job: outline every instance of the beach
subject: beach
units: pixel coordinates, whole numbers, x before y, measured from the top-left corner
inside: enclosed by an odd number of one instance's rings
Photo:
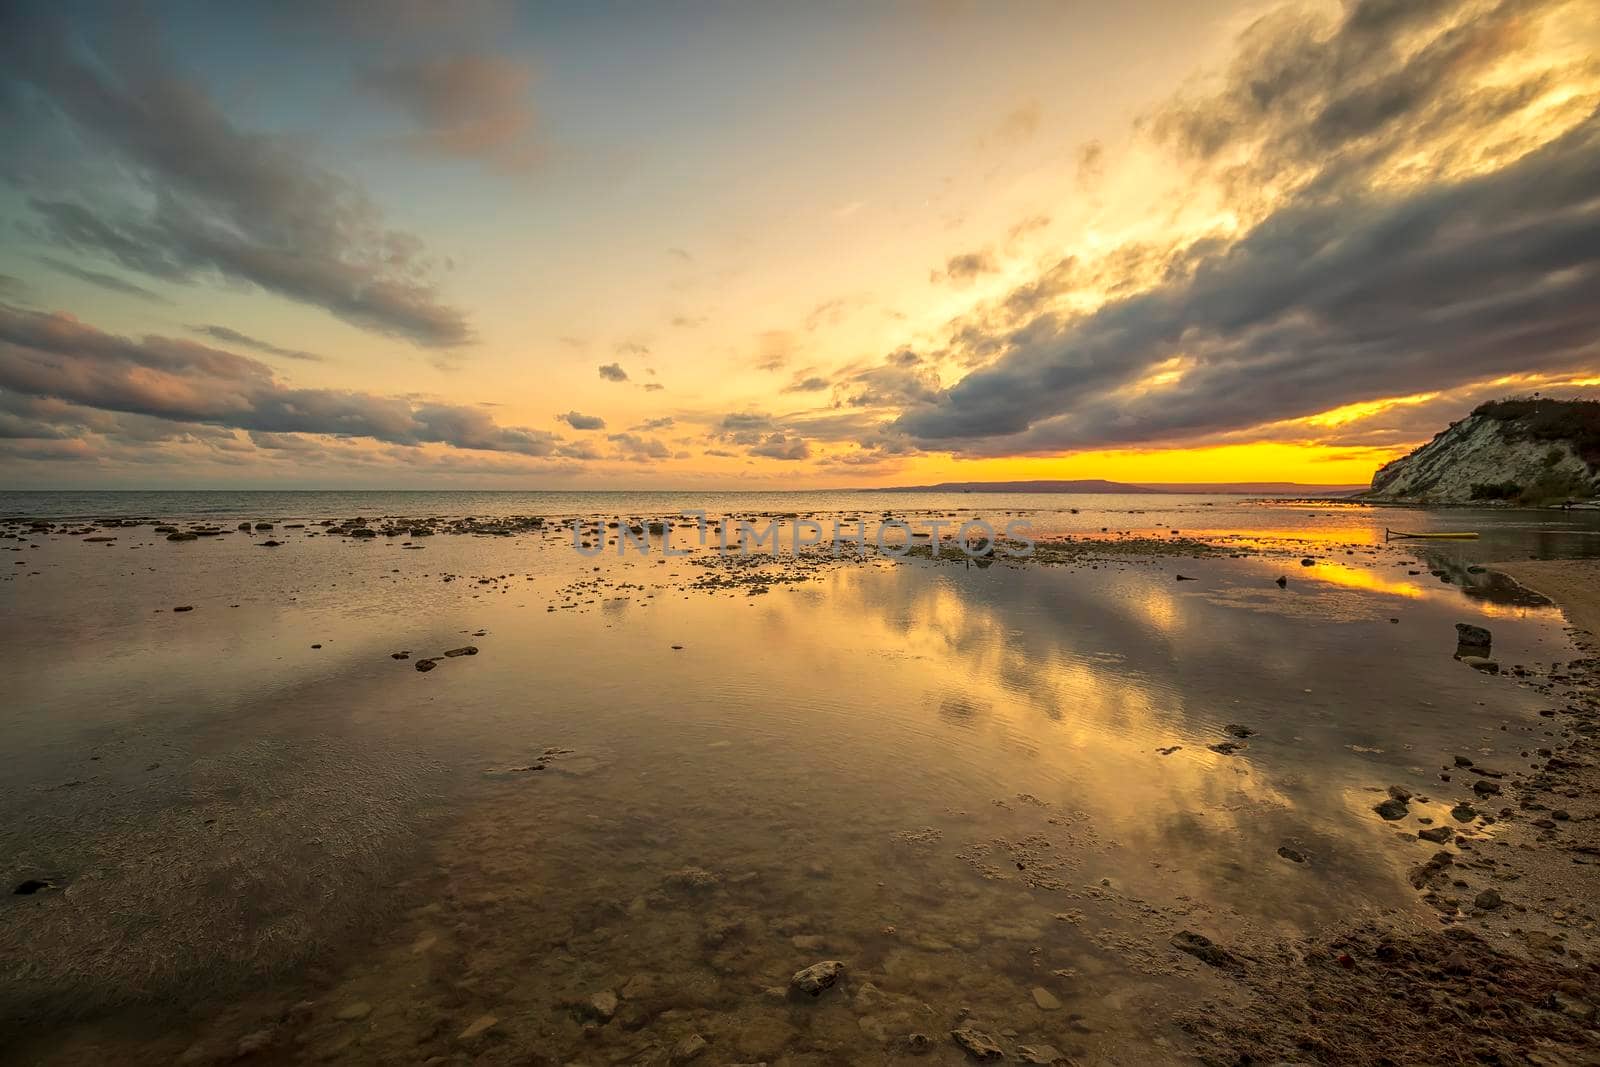
[[[1038,1063],[1591,1062],[1595,1056],[1594,672],[1567,626],[1593,627],[1593,561],[1496,562],[1552,544],[1576,556],[1593,536],[1589,517],[1486,514],[1483,543],[1384,542],[1383,528],[1464,520],[1376,509],[1147,498],[1039,500],[780,501],[711,512],[777,524],[779,550],[722,554],[688,523],[671,534],[677,555],[633,548],[673,513],[607,500],[592,508],[355,509],[309,497],[294,504],[44,516],[33,499],[6,520],[0,629],[13,662],[0,853],[12,889],[0,911],[0,1060],[7,1062],[933,1063],[995,1058]],[[782,548],[800,521],[878,521],[892,513],[914,529],[954,522],[907,554]],[[1026,516],[1037,552],[975,559],[947,537],[980,513],[996,526]],[[1458,624],[1490,631],[1490,647],[1458,645]]]

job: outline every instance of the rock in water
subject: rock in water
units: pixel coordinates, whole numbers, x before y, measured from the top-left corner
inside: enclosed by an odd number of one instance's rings
[[[493,1028],[498,1024],[498,1018],[492,1015],[485,1014],[478,1017],[458,1035],[458,1040],[462,1042],[472,1042]]]
[[[1287,584],[1287,576],[1279,576],[1276,580],[1276,584],[1281,588],[1286,588]]]
[[[972,1058],[983,1061],[1002,1060],[1006,1054],[995,1038],[987,1033],[968,1027],[953,1029],[950,1033],[952,1040]]]
[[[448,650],[444,654],[445,657],[453,658],[463,656],[469,656],[478,654],[478,650],[476,646],[464,646],[464,647]]]
[[[1058,998],[1043,987],[1036,986],[1031,989],[1031,997],[1039,1009],[1046,1011],[1058,1010],[1062,1005]]]
[[[845,966],[841,961],[831,960],[817,963],[796,972],[791,979],[791,986],[800,991],[814,997],[818,996],[826,989],[834,985],[843,974]]]
[[[1170,942],[1174,947],[1191,955],[1210,965],[1221,968],[1234,968],[1239,966],[1238,961],[1227,951],[1203,935],[1188,930],[1184,930],[1172,935]]]
[[[616,994],[608,989],[593,994],[585,1001],[583,1007],[586,1014],[603,1023],[608,1022],[615,1016],[619,1006],[619,1000]]]
[[[427,672],[432,670],[438,665],[434,659],[418,659],[415,664],[416,670],[420,672]]]
[[[1455,628],[1457,634],[1459,647],[1488,650],[1492,643],[1492,633],[1484,627],[1466,623],[1456,623]]]

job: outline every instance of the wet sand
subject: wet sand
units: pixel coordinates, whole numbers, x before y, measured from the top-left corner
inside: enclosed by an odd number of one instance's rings
[[[578,559],[551,529],[342,535],[276,521],[274,529],[170,542],[150,526],[28,535],[9,587],[29,589],[28,610],[0,613],[0,629],[17,655],[3,843],[7,877],[59,880],[0,911],[6,1062],[580,1062],[961,1063],[993,1046],[1011,1060],[1082,1063],[1443,1062],[1544,1051],[1548,1062],[1584,1062],[1592,1054],[1593,810],[1586,774],[1595,688],[1547,604],[1462,561],[1330,536],[1175,535],[1170,529],[1058,542],[1036,562],[908,559]],[[1449,654],[1455,621],[1492,627],[1497,673]],[[814,997],[795,976],[836,959],[843,967]]]

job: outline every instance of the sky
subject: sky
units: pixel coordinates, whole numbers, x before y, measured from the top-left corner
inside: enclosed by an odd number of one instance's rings
[[[1600,6],[1589,0],[1457,0],[816,3],[533,3],[330,0],[245,4],[10,1],[0,17],[0,488],[820,488],[1042,478],[1357,484],[1489,398],[1600,394]]]

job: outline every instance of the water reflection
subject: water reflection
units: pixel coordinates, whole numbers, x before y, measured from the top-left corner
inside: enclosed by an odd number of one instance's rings
[[[236,580],[192,598],[204,625],[143,609],[171,603],[174,583],[200,589],[200,572],[52,576],[60,600],[40,599],[33,627],[11,616],[4,628],[28,667],[9,724],[27,761],[3,796],[8,852],[68,874],[71,892],[0,912],[6,946],[25,945],[34,964],[20,991],[13,977],[6,1002],[14,1010],[136,991],[127,976],[139,968],[163,1003],[191,995],[199,980],[231,993],[199,1023],[145,1012],[123,1031],[32,1027],[25,1053],[167,1063],[194,1043],[224,1049],[259,1022],[263,1008],[240,990],[263,988],[273,1004],[315,1001],[273,1033],[326,1060],[421,1059],[487,1048],[508,1061],[521,1055],[634,1062],[698,1032],[720,1059],[893,1062],[910,1031],[942,1034],[964,1008],[998,1029],[1084,1056],[1145,1062],[1167,1031],[1165,1005],[1206,987],[1197,966],[1164,946],[1178,926],[1203,928],[1236,943],[1375,910],[1425,920],[1403,874],[1428,849],[1370,811],[1391,783],[1427,796],[1449,752],[1512,749],[1536,726],[1537,694],[1453,660],[1453,624],[1503,607],[1453,586],[1410,581],[1356,563],[1293,568],[1289,589],[1274,584],[1284,559],[1183,560],[1097,570],[912,563],[827,566],[804,584],[695,590],[698,567],[612,557],[576,568],[564,548],[440,539],[424,554],[310,541],[286,571]],[[1565,643],[1549,610],[1525,605],[1493,619],[1497,654],[1509,661],[1561,659]],[[844,996],[797,1002],[783,992],[788,974],[823,957],[849,967]],[[141,607],[113,622],[95,619],[73,589],[116,584]],[[72,961],[123,953],[122,990],[90,990]],[[419,674],[393,650],[440,650],[472,638],[480,653]],[[273,932],[236,959],[208,949],[231,928]],[[261,871],[293,871],[271,885],[224,863],[197,878],[194,857],[233,856]],[[599,990],[620,995],[614,1020],[582,1006]],[[290,967],[325,937],[319,971]],[[158,761],[171,776],[155,789],[136,768]],[[116,767],[84,772],[90,752],[117,753]],[[231,545],[197,565],[227,573]],[[309,921],[349,923],[358,944]],[[79,937],[84,914],[101,916],[91,939]]]

